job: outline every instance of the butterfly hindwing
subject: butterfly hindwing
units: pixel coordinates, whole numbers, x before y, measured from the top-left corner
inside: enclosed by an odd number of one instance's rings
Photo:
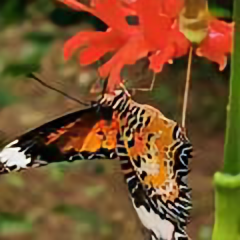
[[[184,132],[175,122],[167,118],[159,111],[151,106],[139,104],[135,102],[125,94],[119,93],[114,96],[108,95],[100,102],[113,108],[117,115],[119,123],[119,132],[117,146],[117,151],[126,181],[128,185],[130,196],[134,207],[142,223],[150,232],[151,236],[151,240],[188,240],[189,238],[186,232],[186,226],[188,222],[191,205],[190,189],[188,187],[186,178],[189,172],[188,165],[188,161],[191,156],[192,147]]]
[[[13,141],[2,149],[0,153],[1,173],[6,173],[23,169],[45,165],[53,162],[70,161],[85,159],[101,159],[103,158],[112,159],[116,158],[115,147],[116,132],[114,128],[116,123],[111,120],[111,110],[106,108],[103,110],[99,111],[98,107],[93,107],[91,108],[71,113],[45,124],[31,131],[26,133]],[[105,110],[106,114],[102,114]]]

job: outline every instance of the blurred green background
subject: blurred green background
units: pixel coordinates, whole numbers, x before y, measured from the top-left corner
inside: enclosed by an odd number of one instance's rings
[[[0,239],[28,240],[33,239],[39,240],[112,239],[123,240],[144,239],[145,234],[128,199],[127,190],[120,172],[118,163],[103,161],[96,162],[81,162],[70,164],[54,164],[48,167],[1,177],[0,182]],[[96,65],[81,69],[75,58],[67,63],[63,59],[63,47],[64,41],[79,31],[88,28],[94,28],[98,30],[106,30],[106,25],[89,14],[76,12],[54,1],[46,0],[1,0],[0,5],[0,122],[1,138],[13,137],[69,111],[79,108],[78,104],[58,94],[39,85],[26,77],[26,74],[32,71],[38,71],[46,82],[78,98],[85,98],[87,91],[96,78]],[[194,145],[195,153],[191,164],[190,183],[193,190],[193,202],[192,219],[188,229],[193,240],[211,240],[214,205],[212,182],[212,174],[222,166],[225,119],[225,113],[228,96],[229,70],[230,62],[224,72],[219,72],[216,64],[210,62],[205,59],[194,56],[192,68],[192,79],[187,122],[189,137]],[[135,97],[138,101],[152,105],[158,108],[168,117],[181,121],[182,102],[187,63],[187,56],[174,61],[174,65],[164,66],[163,72],[157,76],[156,86],[152,92],[137,92]],[[146,70],[147,61],[141,60],[133,67],[126,68],[127,75],[132,81],[134,86],[148,86],[152,74]],[[216,0],[209,0],[212,15],[231,22],[232,10],[232,1]]]

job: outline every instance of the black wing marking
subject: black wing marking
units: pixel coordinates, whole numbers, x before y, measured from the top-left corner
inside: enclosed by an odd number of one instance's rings
[[[23,169],[45,165],[55,162],[80,160],[81,159],[101,159],[103,158],[112,159],[116,158],[115,147],[109,148],[102,148],[102,141],[97,141],[98,133],[94,127],[101,119],[106,126],[111,125],[111,113],[109,113],[110,109],[101,109],[97,112],[97,107],[93,107],[87,109],[78,111],[64,116],[43,125],[21,136],[3,148],[0,154],[0,173],[6,173]],[[92,131],[92,136],[90,139],[92,143],[91,147],[87,146],[85,150],[81,151],[87,137]],[[108,114],[108,119],[104,121],[106,113]],[[95,144],[94,146],[94,138],[96,138]]]

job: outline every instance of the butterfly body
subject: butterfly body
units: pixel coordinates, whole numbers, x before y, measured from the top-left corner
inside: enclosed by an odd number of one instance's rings
[[[94,107],[67,115],[46,124],[25,134],[5,147],[0,153],[1,171],[3,173],[44,165],[52,162],[65,161],[72,161],[84,159],[119,159],[121,166],[129,191],[129,195],[136,211],[142,223],[151,233],[151,240],[187,240],[186,227],[188,220],[191,203],[190,191],[187,184],[188,166],[188,160],[191,156],[192,147],[181,128],[173,121],[168,119],[158,110],[150,106],[136,103],[123,91],[117,91],[113,94],[105,94]]]

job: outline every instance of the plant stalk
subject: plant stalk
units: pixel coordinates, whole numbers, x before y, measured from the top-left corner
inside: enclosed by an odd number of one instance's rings
[[[235,0],[234,8],[234,12],[235,30],[236,28],[234,35],[233,50],[231,66],[230,92],[229,95],[229,103],[227,107],[227,123],[225,143],[224,154],[224,167],[223,172],[235,175],[240,173],[240,126],[239,128],[240,122],[240,0]]]
[[[227,108],[227,121],[225,141],[224,152],[224,161],[223,172],[217,172],[214,177],[215,191],[215,221],[212,240],[240,240],[240,163],[240,0],[234,0],[234,14],[235,28],[233,44],[233,51],[231,65],[231,71],[229,101]]]

